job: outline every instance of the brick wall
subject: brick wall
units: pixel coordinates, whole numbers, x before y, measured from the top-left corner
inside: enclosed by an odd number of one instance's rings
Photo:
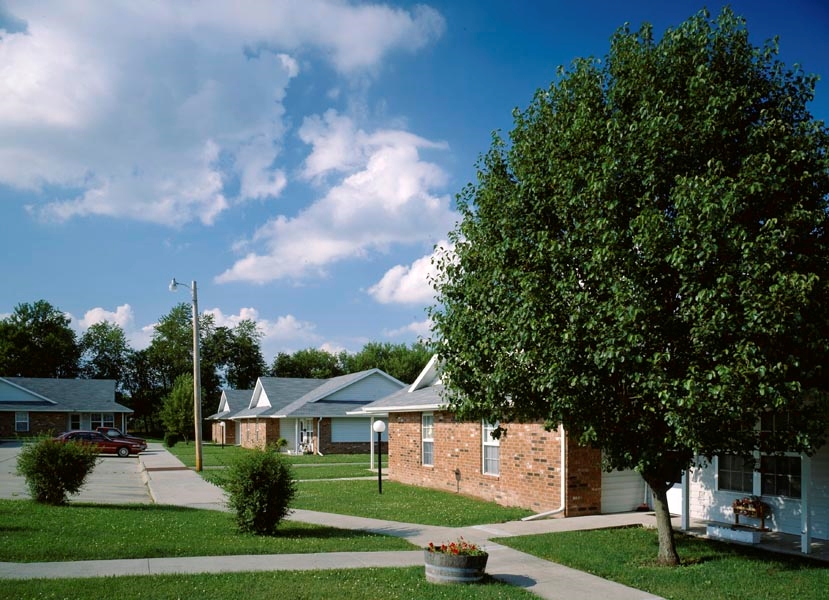
[[[567,475],[566,508],[565,516],[574,516],[596,514],[601,514],[601,481],[602,477],[601,462],[601,451],[596,449],[582,446],[567,437],[566,453],[567,457]]]
[[[449,412],[434,412],[434,467],[421,465],[421,413],[392,413],[389,419],[389,478],[405,483],[466,494],[510,506],[519,506],[540,512],[557,509],[561,498],[560,437],[556,430],[546,432],[541,424],[509,424],[500,444],[500,474],[496,476],[482,474],[482,426],[480,422],[457,422]]]
[[[240,434],[241,436],[240,445],[247,448],[263,448],[269,443],[276,443],[280,436],[280,428],[278,419],[248,419],[240,421]]]
[[[43,434],[52,434],[57,435],[67,430],[68,426],[68,415],[64,413],[29,412],[29,430],[25,432],[15,432],[15,412],[0,412],[0,437],[5,438],[13,438],[17,436],[31,436]]]
[[[213,421],[211,428],[211,440],[217,444],[222,444],[223,428],[224,430],[224,444],[229,445],[236,445],[236,425],[233,421],[227,420],[228,421],[223,421],[225,424],[224,428],[219,425],[220,421]]]

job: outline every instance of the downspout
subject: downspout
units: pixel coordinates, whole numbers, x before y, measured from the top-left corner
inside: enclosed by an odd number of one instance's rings
[[[566,456],[566,436],[564,428],[562,424],[559,425],[560,439],[560,464],[561,482],[560,487],[561,491],[560,498],[560,506],[556,509],[522,518],[522,521],[530,521],[544,518],[564,512],[566,508],[566,485],[567,479]]]
[[[321,422],[323,418],[324,417],[319,417],[318,420],[317,428],[316,449],[316,454],[320,456],[324,456],[323,455],[319,448],[320,448],[320,443],[321,439],[320,435],[321,427]]]

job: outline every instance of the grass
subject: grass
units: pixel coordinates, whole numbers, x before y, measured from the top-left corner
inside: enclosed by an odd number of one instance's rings
[[[379,495],[377,482],[369,480],[323,481],[302,482],[298,483],[298,493],[291,507],[295,508],[428,525],[459,527],[501,522],[519,519],[533,513],[525,509],[502,506],[458,494],[385,481],[382,487],[383,493]]]
[[[772,554],[749,547],[712,541],[677,533],[677,546],[683,565],[675,568],[658,566],[655,562],[658,545],[656,530],[628,528],[559,533],[499,539],[498,542],[518,550],[673,600],[698,600],[703,597],[725,600],[825,600],[829,587],[829,566],[803,557]]]
[[[59,507],[41,505],[29,500],[0,500],[0,561],[31,562],[128,558],[333,552],[338,551],[370,551],[411,550],[417,548],[403,539],[368,533],[288,521],[281,523],[276,536],[266,537],[239,533],[231,513],[155,505],[113,505],[75,504]]]
[[[322,456],[316,455],[297,455],[281,454],[286,459],[294,466],[307,465],[340,465],[351,464],[355,466],[363,465],[363,468],[368,469],[370,464],[370,454],[334,454]],[[228,466],[237,456],[254,450],[231,445],[223,446],[205,442],[202,446],[202,466],[207,469]],[[187,466],[191,468],[195,467],[195,446],[192,442],[187,444],[180,442],[171,448],[164,447]],[[387,469],[387,456],[383,455],[383,467]]]
[[[425,582],[423,567],[404,568],[373,568],[318,571],[281,571],[262,573],[248,573],[154,576],[51,580],[3,580],[3,597],[48,600],[97,600],[101,598],[171,600],[189,599],[268,600],[282,596],[297,600],[318,600],[326,598],[341,600],[408,600],[414,598],[421,600],[465,600],[471,597],[482,600],[524,600],[536,597],[521,589],[487,578],[479,584],[461,585],[438,585]]]

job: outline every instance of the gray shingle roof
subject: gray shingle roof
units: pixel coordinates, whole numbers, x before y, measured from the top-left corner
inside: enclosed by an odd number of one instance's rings
[[[244,390],[222,389],[222,401],[220,401],[220,409],[222,402],[226,400],[227,411],[217,412],[205,418],[208,420],[220,420],[233,418],[239,412],[247,408],[254,390]]]
[[[443,398],[444,388],[443,384],[436,384],[411,392],[406,388],[362,407],[362,411],[369,413],[404,412],[416,410],[437,410],[445,406],[446,402]]]
[[[326,417],[345,416],[371,400],[358,398],[350,399],[325,400],[331,395],[363,379],[378,374],[399,385],[403,384],[377,368],[326,379],[260,377],[257,384],[267,396],[272,407],[247,408],[232,415],[233,419],[258,417],[269,418],[298,417]],[[249,402],[254,403],[253,394]]]
[[[132,413],[132,410],[115,402],[115,380],[109,380],[40,378],[0,377],[0,381],[4,381],[32,393],[31,400],[15,400],[7,402],[0,395],[0,410],[9,411],[14,410],[36,412],[95,412]]]

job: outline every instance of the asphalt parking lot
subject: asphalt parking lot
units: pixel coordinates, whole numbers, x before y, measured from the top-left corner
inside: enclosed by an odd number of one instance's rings
[[[141,463],[135,455],[125,458],[101,454],[95,467],[79,494],[68,497],[71,503],[93,502],[111,504],[142,503],[151,504],[152,500],[142,470]],[[17,456],[22,446],[22,442],[12,441],[2,441],[0,445],[0,498],[7,499],[30,498],[24,478],[16,474],[16,466]]]

